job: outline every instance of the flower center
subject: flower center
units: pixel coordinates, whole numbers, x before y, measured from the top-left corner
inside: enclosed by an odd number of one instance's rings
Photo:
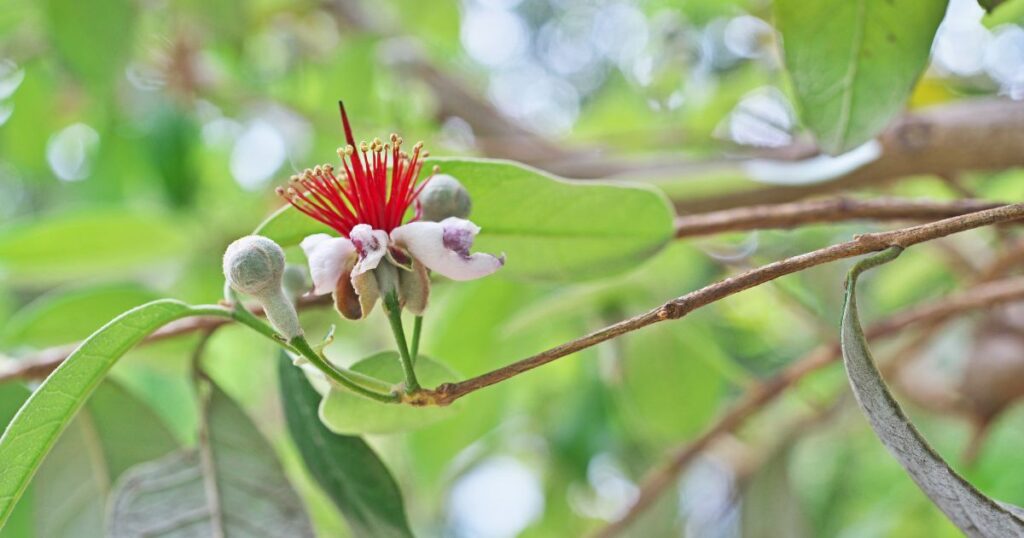
[[[344,106],[339,102],[341,117],[348,145],[337,150],[343,167],[336,172],[335,168],[328,164],[305,170],[300,174],[291,177],[288,188],[279,187],[276,192],[298,210],[332,228],[345,237],[349,237],[352,227],[365,223],[373,228],[388,232],[401,225],[406,213],[430,178],[416,185],[424,160],[428,155],[421,142],[415,144],[411,155],[401,151],[402,138],[395,134],[391,134],[389,144],[375,138],[371,143],[361,142],[357,148]],[[418,205],[413,220],[420,218]]]

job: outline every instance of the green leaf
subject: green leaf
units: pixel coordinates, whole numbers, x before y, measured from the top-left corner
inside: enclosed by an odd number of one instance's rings
[[[523,278],[572,281],[611,275],[634,268],[661,249],[673,236],[673,211],[664,196],[653,188],[596,181],[568,181],[526,166],[508,161],[480,159],[433,158],[428,160],[425,169],[438,165],[444,173],[456,177],[470,192],[473,204],[471,220],[482,228],[473,250],[507,255],[507,264],[498,274]],[[326,227],[287,206],[270,217],[255,231],[285,246],[297,245],[307,235],[329,231]]]
[[[86,2],[75,0],[46,0],[45,7],[50,26],[50,35],[56,50],[78,76],[102,89],[109,89],[114,85],[131,53],[134,41],[134,29],[136,17],[136,3],[130,0],[93,0]]]
[[[235,536],[313,537],[313,531],[302,502],[288,481],[274,451],[242,409],[212,383],[203,387],[202,431],[197,448],[173,453],[165,458],[133,467],[122,478],[112,495],[108,537]]]
[[[0,330],[0,347],[27,346],[38,348],[82,340],[102,325],[106,321],[129,309],[158,298],[156,293],[136,284],[109,284],[52,292],[40,297],[14,314]]]
[[[127,274],[146,267],[153,267],[171,260],[187,251],[188,241],[179,224],[151,215],[127,212],[93,211],[58,215],[0,227],[0,274],[12,281],[38,284]]]
[[[219,313],[219,309],[193,307],[175,300],[162,300],[149,303],[124,313],[101,328],[78,347],[40,386],[25,403],[0,438],[0,461],[4,462],[0,475],[0,527],[4,524],[41,462],[75,414],[116,361],[132,347],[153,331],[171,321],[192,315],[207,315]]]
[[[448,417],[461,409],[460,401],[445,407],[432,406],[420,407],[380,402],[363,397],[345,389],[332,387],[320,404],[319,415],[326,427],[335,433],[347,435],[358,434],[381,434],[401,432],[426,426]],[[384,351],[354,363],[350,369],[390,383],[399,383],[404,379],[398,353],[394,351]],[[445,366],[420,354],[415,366],[417,377],[423,386],[430,387],[458,380],[457,376]]]
[[[879,133],[904,106],[919,76],[926,67],[934,35],[946,9],[945,0],[895,1],[889,0],[828,0],[809,2],[798,0],[776,0],[775,5],[776,25],[782,35],[785,62],[804,124],[814,133],[822,149],[833,154],[843,153],[864,143]]]
[[[948,464],[927,442],[894,399],[875,364],[860,322],[856,298],[857,278],[865,271],[895,259],[903,250],[898,247],[893,247],[883,252],[858,262],[848,274],[841,334],[841,346],[849,381],[859,403],[874,431],[893,456],[904,468],[913,480],[941,511],[966,535],[987,538],[996,538],[1010,536],[1024,536],[1024,512],[1019,508],[996,501],[983,494],[951,468]]]
[[[19,502],[18,502],[6,524],[0,526],[0,538],[31,538],[35,535],[32,517],[34,511],[32,490]],[[30,396],[31,392],[19,382],[0,383],[0,427],[6,427],[9,422],[15,415],[26,399]]]
[[[282,356],[279,366],[280,395],[289,431],[311,475],[343,513],[352,531],[356,536],[371,537],[411,537],[400,488],[384,464],[369,445],[361,437],[338,435],[327,429],[319,419],[317,409],[321,398],[307,380],[301,370],[293,365],[287,356]]]
[[[107,499],[112,483],[130,466],[160,457],[178,448],[178,443],[159,417],[145,404],[115,383],[108,381],[100,385],[87,404],[66,429],[45,459],[34,480],[35,529],[39,536],[58,537],[102,536],[104,532]]]

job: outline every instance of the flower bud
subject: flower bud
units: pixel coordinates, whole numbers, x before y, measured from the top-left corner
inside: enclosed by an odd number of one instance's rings
[[[422,220],[438,222],[449,217],[467,218],[471,210],[471,200],[468,192],[462,184],[450,175],[439,174],[433,176],[420,194],[418,199],[422,208]]]
[[[223,261],[223,271],[228,284],[236,291],[252,296],[261,304],[270,323],[284,336],[289,340],[303,334],[294,305],[285,293],[282,284],[285,268],[284,252],[278,244],[271,240],[261,236],[251,235],[236,240],[226,249]]]

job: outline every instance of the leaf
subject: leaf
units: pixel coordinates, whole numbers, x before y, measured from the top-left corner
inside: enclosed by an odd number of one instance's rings
[[[32,495],[27,495],[17,505],[5,525],[0,525],[0,538],[29,538],[35,536],[32,518],[34,510]],[[15,415],[26,399],[30,396],[31,392],[20,383],[13,382],[0,384],[0,427],[5,427]]]
[[[161,300],[149,303],[124,313],[107,324],[82,343],[40,386],[25,403],[0,437],[0,461],[4,462],[0,472],[0,528],[4,524],[41,462],[75,414],[116,361],[133,346],[154,330],[171,321],[192,315],[210,314],[212,310],[194,307],[172,300]]]
[[[45,459],[33,481],[36,531],[40,536],[51,538],[61,537],[102,536],[105,528],[106,503],[111,484],[130,466],[160,457],[178,448],[177,441],[156,414],[140,400],[113,382],[107,381],[100,385],[87,404],[66,429]]]
[[[673,236],[673,212],[665,197],[653,188],[594,181],[568,181],[526,166],[508,161],[480,159],[433,158],[428,160],[425,169],[438,165],[444,173],[456,177],[470,192],[473,204],[471,220],[482,228],[474,246],[476,251],[507,254],[507,264],[498,274],[524,278],[569,281],[612,275],[635,267],[661,249]],[[273,215],[256,229],[256,233],[270,237],[284,246],[296,245],[307,235],[328,231],[326,227],[287,206]]]
[[[338,435],[327,429],[318,417],[317,408],[321,398],[309,383],[300,369],[295,367],[286,355],[279,362],[279,379],[281,400],[289,431],[311,475],[343,513],[352,531],[356,536],[373,537],[411,537],[400,488],[384,464],[369,445],[361,437]]]
[[[114,275],[125,274],[172,259],[186,251],[188,242],[179,225],[152,215],[127,212],[97,211],[63,214],[0,227],[0,273],[10,280],[39,284],[93,277],[110,277]]]
[[[132,52],[136,14],[136,4],[130,0],[93,0],[87,3],[76,0],[46,0],[45,8],[50,27],[50,35],[57,51],[78,76],[102,89],[107,89],[114,85],[122,68]]]
[[[0,347],[27,346],[38,348],[82,340],[97,329],[104,322],[129,309],[158,298],[154,292],[136,284],[108,284],[81,288],[55,291],[42,296],[15,313],[0,330]]]
[[[313,537],[313,531],[300,498],[289,483],[274,451],[241,408],[211,382],[203,399],[203,429],[197,448],[174,453],[160,460],[139,465],[129,470],[117,485],[112,496],[108,536],[113,538],[187,536],[236,536]]]
[[[1024,535],[1024,522],[1019,508],[1003,504],[984,495],[952,469],[948,464],[927,442],[912,423],[892,396],[874,362],[861,326],[856,300],[856,285],[858,276],[867,270],[895,259],[903,249],[897,247],[892,248],[857,263],[849,273],[842,321],[841,344],[846,370],[855,395],[875,433],[920,488],[943,513],[965,534],[972,537],[995,538]]]
[[[358,434],[381,434],[401,432],[426,426],[448,417],[460,410],[462,406],[457,402],[449,406],[441,407],[436,406],[420,407],[380,402],[363,397],[342,388],[332,388],[323,399],[319,408],[319,416],[327,428],[335,433],[347,435]],[[361,360],[351,366],[352,370],[395,384],[404,379],[397,351],[384,351]],[[428,387],[439,385],[443,383],[457,381],[457,376],[445,366],[421,355],[416,362],[415,370],[421,385]]]
[[[810,2],[798,0],[776,0],[775,5],[776,26],[781,33],[785,62],[804,124],[814,133],[821,148],[831,154],[843,153],[864,143],[880,132],[895,114],[902,110],[919,76],[927,65],[933,38],[946,10],[946,2],[942,0],[901,1],[883,0],[829,0]]]

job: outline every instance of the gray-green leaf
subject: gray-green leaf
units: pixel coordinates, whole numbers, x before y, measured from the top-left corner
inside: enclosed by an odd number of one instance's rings
[[[892,396],[874,362],[859,319],[856,298],[856,280],[862,272],[896,258],[903,249],[895,247],[857,263],[848,275],[846,297],[842,320],[841,343],[845,366],[855,395],[876,434],[922,490],[943,513],[967,536],[983,538],[1024,537],[1024,520],[1019,509],[993,500],[982,493],[953,470],[948,464],[927,442],[912,423]]]
[[[203,405],[202,420],[204,429],[196,449],[177,452],[163,459],[139,465],[129,470],[118,484],[112,496],[108,537],[117,538],[204,536],[239,537],[273,536],[302,538],[313,536],[313,530],[301,501],[289,483],[273,450],[241,408],[217,387],[211,384]]]
[[[456,177],[467,189],[472,197],[473,209],[470,219],[482,228],[473,250],[495,254],[506,253],[508,262],[498,274],[533,279],[570,281],[611,275],[634,268],[661,249],[673,236],[673,212],[666,198],[656,190],[645,186],[592,181],[568,181],[514,162],[483,159],[432,158],[424,169],[439,165],[443,173]],[[272,215],[255,232],[271,238],[284,246],[296,245],[309,234],[330,232],[325,226],[288,207]]]
[[[47,456],[33,481],[35,528],[37,535],[52,538],[65,537],[102,536],[105,528],[107,496],[114,481],[130,466],[160,457],[178,448],[178,443],[163,422],[146,404],[115,383],[108,381],[99,386],[82,411],[76,416]]]
[[[0,512],[0,528],[4,524],[42,461],[64,429],[117,360],[147,335],[168,322],[188,316],[214,313],[213,309],[190,306],[175,300],[159,300],[133,309],[114,319],[88,338],[40,386],[25,403],[0,437]]]
[[[338,435],[327,429],[319,419],[317,410],[321,397],[309,383],[300,369],[294,366],[286,355],[279,362],[279,379],[281,400],[289,431],[311,475],[342,512],[355,535],[368,538],[411,537],[400,488],[384,464],[369,445],[361,437]]]
[[[776,24],[782,35],[784,57],[803,122],[815,135],[821,148],[832,154],[844,153],[877,135],[904,106],[919,76],[926,66],[935,32],[946,10],[946,0],[893,1],[889,0],[775,0]]]

